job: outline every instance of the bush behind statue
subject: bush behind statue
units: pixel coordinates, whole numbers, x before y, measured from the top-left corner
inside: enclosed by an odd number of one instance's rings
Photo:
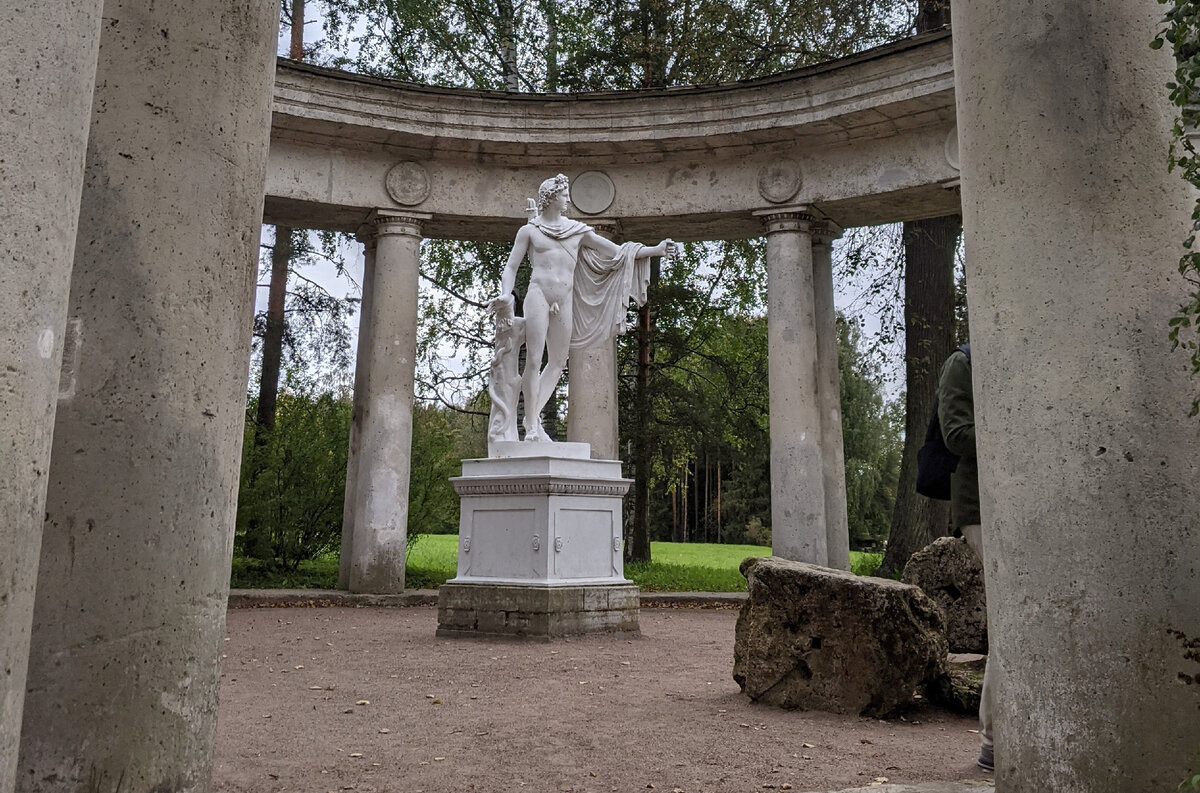
[[[352,406],[349,397],[316,392],[312,387],[292,382],[278,397],[275,428],[256,438],[256,399],[248,404],[238,504],[235,553],[294,571],[301,560],[313,559],[340,546],[346,473],[347,453]]]

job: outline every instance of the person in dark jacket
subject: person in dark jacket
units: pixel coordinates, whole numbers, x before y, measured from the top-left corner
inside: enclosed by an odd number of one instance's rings
[[[983,562],[983,553],[973,399],[970,347],[969,342],[950,355],[941,368],[937,390],[937,411],[945,446],[960,458],[951,479],[951,517],[956,534],[961,534]],[[981,727],[981,747],[977,765],[988,773],[994,771],[994,755],[992,731],[992,695],[994,691],[990,673],[994,665],[986,664],[979,712]]]

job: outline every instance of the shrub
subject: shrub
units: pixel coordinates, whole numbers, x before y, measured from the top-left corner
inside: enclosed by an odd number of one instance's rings
[[[254,399],[248,407],[237,515],[236,549],[240,554],[294,571],[300,561],[315,558],[340,546],[351,408],[350,399],[317,392],[289,380],[288,388],[278,395],[275,430],[256,436]]]

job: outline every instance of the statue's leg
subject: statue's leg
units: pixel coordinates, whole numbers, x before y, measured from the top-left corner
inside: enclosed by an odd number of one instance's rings
[[[550,317],[549,306],[540,288],[535,284],[531,284],[524,300],[526,362],[522,377],[522,388],[525,404],[524,424],[526,431],[525,441],[538,441],[547,440],[540,419],[540,412],[546,400],[539,401],[539,392],[541,360],[546,346]]]
[[[557,387],[568,359],[573,323],[572,305],[569,299],[559,304],[559,310],[549,314],[546,338],[547,362],[539,377],[537,411],[540,422],[541,412]]]

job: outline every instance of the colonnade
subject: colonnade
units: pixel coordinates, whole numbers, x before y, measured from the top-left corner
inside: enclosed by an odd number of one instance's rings
[[[773,554],[800,561],[849,569],[849,549],[832,268],[832,242],[841,232],[828,220],[817,220],[807,207],[760,211],[767,240]],[[339,576],[339,585],[353,592],[384,594],[403,592],[416,343],[420,248],[423,216],[416,213],[397,214],[380,210],[360,231],[365,265]],[[593,458],[620,459],[617,438],[616,341],[571,353],[567,440],[591,443]],[[598,232],[612,239],[617,233],[618,221],[588,219]]]
[[[0,11],[0,62],[7,113],[0,115],[3,268],[0,272],[0,438],[0,790],[203,790],[208,787],[241,442],[256,243],[268,136],[272,36],[278,7],[269,0],[164,0],[149,6],[121,0],[69,0]],[[1200,625],[1199,426],[1186,414],[1196,383],[1165,338],[1168,319],[1187,291],[1175,268],[1196,194],[1164,167],[1173,111],[1162,87],[1172,69],[1169,55],[1148,50],[1160,14],[1156,4],[1116,0],[962,0],[954,6],[956,80],[989,602],[998,689],[996,723],[997,790],[1107,793],[1175,787],[1198,745],[1196,668],[1178,637]],[[840,565],[844,495],[830,475],[841,467],[828,440],[838,434],[829,248],[835,229],[807,205],[763,210],[770,280],[773,515],[779,554]],[[345,580],[353,590],[402,588],[418,247],[425,216],[381,210],[367,224],[368,269],[350,490]],[[605,438],[610,414],[596,413],[587,432]],[[608,365],[598,352],[593,376]]]

